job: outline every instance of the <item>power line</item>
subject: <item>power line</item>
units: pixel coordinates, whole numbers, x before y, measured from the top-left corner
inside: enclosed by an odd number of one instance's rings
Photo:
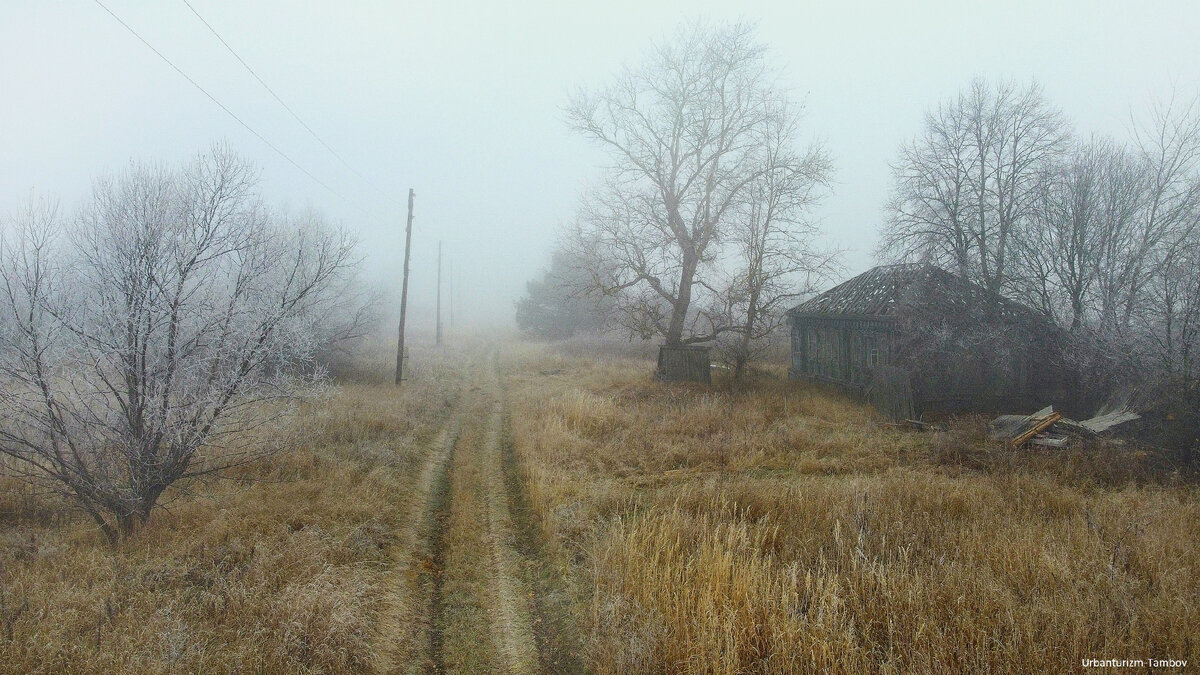
[[[339,153],[313,130],[267,83],[238,53],[217,31],[194,7],[188,0],[181,0],[188,8],[222,44],[229,52],[251,75],[310,135],[349,170],[361,179],[368,182],[387,199],[398,205],[397,201],[375,186],[372,181],[357,170]]]
[[[236,121],[243,127],[288,162],[315,182],[348,204],[353,206],[365,215],[369,215],[365,209],[347,198],[303,167],[236,115],[233,111],[205,89],[161,52],[152,45],[135,30],[99,0],[93,1],[104,10],[160,58]]]

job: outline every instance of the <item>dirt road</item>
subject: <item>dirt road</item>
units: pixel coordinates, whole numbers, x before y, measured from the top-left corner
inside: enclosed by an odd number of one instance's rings
[[[576,672],[578,665],[568,639],[565,620],[545,598],[557,585],[541,559],[535,526],[529,522],[518,467],[507,440],[503,391],[495,352],[464,353],[469,373],[440,433],[432,440],[419,478],[406,506],[410,516],[404,532],[398,533],[393,591],[387,599],[376,638],[380,653],[379,672]]]

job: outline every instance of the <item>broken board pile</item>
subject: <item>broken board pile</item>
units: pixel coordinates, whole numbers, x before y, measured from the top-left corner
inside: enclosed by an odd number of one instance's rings
[[[1127,410],[1121,410],[1078,422],[1065,418],[1050,406],[1026,416],[1018,415],[1005,415],[995,419],[989,424],[992,438],[1005,439],[1015,448],[1026,443],[1048,447],[1064,447],[1074,438],[1093,437],[1121,424],[1138,419],[1139,415]]]

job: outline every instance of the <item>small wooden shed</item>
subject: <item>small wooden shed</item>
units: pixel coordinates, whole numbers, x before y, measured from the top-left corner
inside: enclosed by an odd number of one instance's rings
[[[932,408],[950,411],[999,407],[1019,402],[1022,409],[1051,396],[1056,380],[1052,371],[1055,327],[1031,309],[1005,299],[934,265],[902,264],[876,267],[788,310],[792,351],[790,377],[831,383],[862,394],[892,418],[908,417]]]
[[[656,377],[664,381],[687,382],[696,382],[704,384],[711,384],[711,366],[710,347],[694,345],[670,346],[662,345],[659,350],[656,372]]]

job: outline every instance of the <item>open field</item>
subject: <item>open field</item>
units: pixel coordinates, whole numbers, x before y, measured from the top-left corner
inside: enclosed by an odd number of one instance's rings
[[[1148,453],[1100,444],[1083,450],[1014,452],[988,442],[978,421],[959,420],[945,433],[914,433],[885,426],[870,410],[842,397],[762,373],[744,392],[656,383],[644,357],[587,349],[465,340],[453,347],[415,351],[411,379],[398,391],[391,384],[385,349],[374,350],[343,372],[349,377],[277,432],[295,439],[296,449],[220,483],[184,485],[142,532],[113,550],[90,523],[54,497],[27,494],[9,480],[0,496],[0,669],[9,672],[997,672],[1078,670],[1081,658],[1200,658],[1200,502],[1193,482]]]
[[[586,663],[595,671],[800,672],[900,672],[1059,671],[1079,668],[1081,658],[1175,658],[1197,663],[1200,629],[1200,495],[1177,475],[1162,472],[1146,454],[1102,446],[1076,451],[1010,451],[986,441],[980,423],[958,422],[950,433],[920,434],[886,428],[869,410],[840,397],[767,377],[745,394],[655,383],[645,360],[566,358],[529,346],[512,349],[507,363],[513,444],[546,547],[571,583]]]

